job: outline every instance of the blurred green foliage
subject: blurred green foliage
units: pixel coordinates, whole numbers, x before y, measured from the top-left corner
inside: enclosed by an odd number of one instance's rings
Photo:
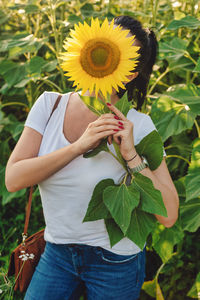
[[[167,164],[179,194],[180,202],[180,208],[179,219],[173,227],[165,228],[162,224],[158,224],[154,232],[148,238],[147,247],[146,281],[143,286],[140,299],[175,300],[197,299],[200,292],[199,261],[200,246],[198,240],[200,221],[200,114],[200,29],[200,8],[198,0],[139,0],[135,1],[121,0],[101,0],[97,1],[75,0],[70,1],[40,0],[0,0],[0,7],[0,157],[0,220],[0,299],[23,299],[23,295],[13,292],[14,279],[6,277],[10,253],[21,240],[21,233],[23,229],[25,205],[28,191],[22,190],[15,193],[10,193],[6,190],[4,181],[5,165],[23,129],[23,124],[31,107],[36,99],[43,91],[48,90],[64,93],[73,89],[59,65],[59,55],[62,50],[63,41],[76,22],[88,21],[93,17],[97,17],[102,20],[106,17],[110,20],[115,16],[123,14],[132,16],[140,20],[145,26],[154,29],[159,42],[159,55],[150,82],[147,100],[141,111],[150,114],[163,140],[167,157]],[[29,234],[34,233],[44,226],[44,222],[38,188],[34,192]]]

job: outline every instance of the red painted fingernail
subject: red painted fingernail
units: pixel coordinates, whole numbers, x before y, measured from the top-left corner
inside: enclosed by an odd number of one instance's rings
[[[117,122],[121,125],[123,125],[123,123],[121,122]]]
[[[118,126],[119,128],[124,129],[124,127],[122,126]]]
[[[109,103],[105,103],[109,106],[111,106],[111,104]]]
[[[120,130],[116,129],[112,129],[117,132]]]
[[[118,116],[114,116],[115,119],[119,120],[119,117]]]

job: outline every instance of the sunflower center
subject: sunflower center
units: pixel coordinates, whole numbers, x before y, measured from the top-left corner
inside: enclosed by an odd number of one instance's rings
[[[101,66],[104,66],[106,63],[108,56],[108,54],[107,49],[99,47],[98,49],[98,47],[94,49],[91,52],[91,58],[94,65],[99,66],[97,65]]]
[[[107,39],[101,38],[97,39],[92,39],[87,42],[84,46],[81,51],[80,57],[80,61],[81,65],[85,72],[92,76],[93,77],[101,78],[106,76],[112,74],[117,67],[118,67],[120,60],[120,52],[118,47],[114,43]]]

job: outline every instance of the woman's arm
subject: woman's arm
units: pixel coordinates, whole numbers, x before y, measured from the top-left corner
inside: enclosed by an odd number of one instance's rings
[[[76,143],[70,145],[43,156],[37,157],[42,139],[42,135],[34,129],[27,127],[25,127],[21,136],[8,161],[6,168],[5,179],[5,183],[7,188],[9,192],[15,192],[19,190],[36,184],[42,181],[50,176],[62,168],[79,155],[79,150]]]
[[[75,158],[91,149],[95,148],[100,142],[102,138],[106,137],[113,134],[119,130],[117,121],[111,113],[103,115],[95,121],[89,124],[82,136],[75,142],[62,148],[48,154],[38,157],[38,154],[42,139],[42,135],[34,129],[27,127],[25,127],[20,138],[9,159],[7,164],[5,178],[6,188],[11,192],[15,192],[21,189],[37,184],[63,168]]]
[[[173,226],[176,221],[178,217],[179,199],[177,192],[170,175],[166,164],[165,160],[164,158],[160,165],[156,170],[152,171],[148,168],[143,169],[140,173],[147,177],[151,179],[156,189],[160,190],[167,211],[168,217],[164,217],[160,215],[155,215],[155,216],[159,222],[163,224],[165,227],[169,227]],[[138,155],[134,160],[128,163],[129,167],[132,168],[141,163],[141,159]]]
[[[179,200],[177,192],[170,175],[166,163],[164,158],[160,166],[156,170],[152,171],[148,168],[142,169],[141,174],[148,177],[153,181],[154,187],[160,191],[162,195],[165,206],[167,211],[168,217],[165,217],[155,214],[155,216],[159,222],[163,224],[166,227],[171,227],[176,221],[178,217]],[[133,128],[133,123],[127,119],[125,117],[115,106],[109,104],[108,106],[120,119],[123,125],[124,129],[113,135],[114,140],[118,143],[122,155],[125,160],[130,160],[136,154],[136,150],[134,145]],[[134,168],[142,162],[138,154],[134,159],[128,162],[129,168]]]

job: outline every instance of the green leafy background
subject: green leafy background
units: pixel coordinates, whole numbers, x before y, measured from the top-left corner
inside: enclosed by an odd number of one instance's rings
[[[143,106],[141,111],[151,116],[163,140],[167,156],[166,161],[179,194],[180,204],[179,218],[173,227],[167,228],[157,222],[155,228],[150,214],[145,213],[144,217],[148,225],[147,231],[154,231],[148,236],[147,245],[146,278],[142,288],[140,299],[179,300],[197,299],[200,292],[200,280],[199,276],[200,264],[199,260],[200,246],[198,238],[200,231],[200,102],[200,29],[200,8],[198,0],[143,0],[134,1],[104,0],[96,1],[88,0],[59,1],[51,0],[44,1],[28,0],[11,1],[0,0],[0,149],[0,291],[0,299],[23,299],[23,295],[12,291],[13,278],[8,279],[5,275],[8,267],[10,253],[20,241],[23,229],[25,205],[28,193],[25,189],[15,193],[10,193],[5,189],[4,176],[6,163],[22,131],[24,122],[29,111],[37,97],[45,90],[63,93],[73,90],[72,85],[64,75],[59,65],[59,54],[62,49],[63,39],[69,34],[69,30],[78,22],[84,20],[89,21],[92,16],[102,19],[107,16],[110,20],[117,15],[125,14],[138,18],[147,27],[153,27],[159,42],[159,56],[150,80],[147,100]],[[38,189],[34,192],[29,234],[34,233],[44,226],[43,217]],[[111,235],[116,224],[107,213],[106,220],[107,229]],[[135,210],[131,220],[143,213],[139,205]],[[130,227],[125,226],[126,235],[134,236]],[[122,232],[119,228],[116,238],[116,242],[121,239]]]

